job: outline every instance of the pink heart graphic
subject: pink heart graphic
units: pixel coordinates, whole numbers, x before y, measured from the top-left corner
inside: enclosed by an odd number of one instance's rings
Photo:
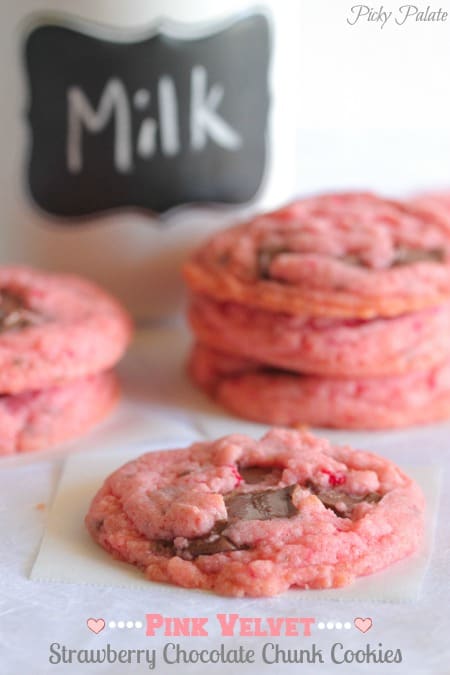
[[[90,630],[94,633],[97,634],[101,632],[105,627],[105,623],[104,619],[100,618],[99,619],[89,618],[87,621],[87,625]]]
[[[363,633],[365,633],[372,628],[372,623],[373,623],[371,618],[363,618],[359,617],[354,619],[354,623],[355,627]]]

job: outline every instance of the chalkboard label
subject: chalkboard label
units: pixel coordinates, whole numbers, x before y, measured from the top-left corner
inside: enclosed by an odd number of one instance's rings
[[[262,182],[266,163],[266,143],[269,102],[268,79],[270,40],[268,19],[260,13],[241,17],[206,35],[191,38],[194,26],[186,26],[182,37],[153,29],[147,38],[133,41],[99,37],[99,31],[83,32],[69,25],[41,24],[31,31],[25,41],[25,61],[28,78],[30,139],[28,174],[29,191],[37,205],[50,214],[67,217],[78,217],[116,208],[134,207],[163,212],[177,205],[194,202],[245,203],[255,196]]]

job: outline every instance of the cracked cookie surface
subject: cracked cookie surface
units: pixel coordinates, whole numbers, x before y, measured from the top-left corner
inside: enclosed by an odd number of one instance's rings
[[[306,432],[272,429],[259,442],[242,435],[231,435],[213,442],[196,443],[188,448],[149,453],[127,464],[108,477],[93,501],[86,517],[86,525],[94,540],[115,557],[138,566],[148,579],[235,596],[257,596],[274,595],[290,588],[330,588],[349,584],[357,577],[375,572],[408,555],[418,548],[422,538],[424,501],[419,487],[389,460],[370,453],[333,445]]]

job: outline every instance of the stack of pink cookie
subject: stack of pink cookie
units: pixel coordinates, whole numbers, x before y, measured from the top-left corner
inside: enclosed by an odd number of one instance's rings
[[[369,194],[339,194],[306,199],[214,235],[185,265],[185,277],[192,292],[189,316],[197,341],[190,362],[190,372],[195,381],[228,409],[241,416],[264,423],[290,425],[307,424],[347,428],[388,428],[428,422],[450,416],[450,241],[447,227],[429,211]]]
[[[118,398],[118,384],[111,369],[122,355],[130,340],[132,330],[129,316],[114,299],[91,283],[76,277],[46,274],[24,267],[2,267],[0,274],[0,455],[40,449],[79,435],[103,417]]]

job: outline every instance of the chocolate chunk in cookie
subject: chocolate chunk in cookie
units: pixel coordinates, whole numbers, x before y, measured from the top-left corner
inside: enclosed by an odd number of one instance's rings
[[[283,253],[290,253],[290,250],[284,246],[275,246],[263,248],[259,251],[257,256],[258,264],[258,274],[261,279],[268,279],[271,277],[270,272],[270,267],[274,258],[279,255]]]
[[[41,319],[40,315],[28,307],[25,301],[21,296],[6,289],[0,289],[0,332],[11,330],[19,330],[39,323]]]
[[[217,532],[213,532],[206,536],[189,540],[188,545],[184,548],[175,549],[176,554],[185,559],[190,559],[195,558],[201,555],[210,555],[237,550],[238,548],[230,539]]]
[[[432,262],[443,263],[446,258],[446,254],[444,250],[440,248],[426,250],[424,249],[416,249],[404,247],[396,248],[395,257],[392,266],[397,266],[410,264],[418,262]]]
[[[292,502],[292,494],[296,486],[292,485],[285,488],[258,491],[247,493],[233,493],[225,497],[228,519],[217,523],[213,530],[205,536],[189,540],[187,545],[182,547],[175,547],[175,554],[185,559],[190,560],[201,555],[210,555],[242,549],[236,545],[231,539],[223,534],[227,526],[241,520],[270,520],[278,518],[289,518],[299,513]],[[264,469],[264,467],[249,467],[253,469]]]
[[[327,508],[332,510],[340,517],[345,517],[350,514],[354,506],[362,502],[377,504],[382,499],[382,495],[372,492],[362,495],[354,495],[347,493],[342,490],[332,489],[322,489],[314,484],[310,480],[306,485],[311,491],[323,504]]]
[[[269,520],[277,518],[290,518],[298,513],[292,501],[292,495],[296,485],[292,485],[287,487],[273,490],[265,490],[246,493],[235,493],[229,496],[225,496],[225,503],[229,522],[235,522],[239,520]]]
[[[272,467],[255,466],[241,467],[240,465],[239,470],[240,475],[246,484],[258,484],[275,478],[278,482],[282,470]]]
[[[390,267],[395,267],[412,264],[418,262],[430,262],[443,263],[446,259],[446,254],[443,248],[429,249],[424,249],[405,247],[401,246],[396,248],[394,251]],[[361,267],[368,267],[367,263],[361,255],[353,253],[342,256],[340,260],[346,264]]]

